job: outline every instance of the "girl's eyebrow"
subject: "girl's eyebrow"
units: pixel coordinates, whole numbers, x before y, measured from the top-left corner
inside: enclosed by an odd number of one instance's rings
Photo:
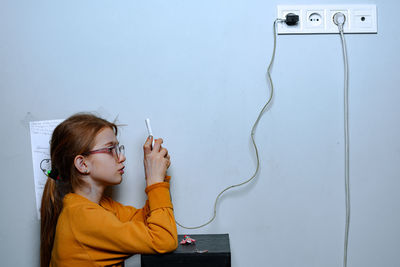
[[[111,141],[103,145],[107,147],[115,145],[119,143],[118,141]]]

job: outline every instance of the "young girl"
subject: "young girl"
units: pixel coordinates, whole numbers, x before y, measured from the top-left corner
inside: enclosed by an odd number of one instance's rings
[[[170,157],[166,149],[161,146],[163,139],[156,139],[152,149],[152,136],[148,137],[143,147],[147,200],[145,206],[141,209],[123,205],[103,195],[105,189],[109,186],[121,183],[125,160],[124,147],[117,142],[117,125],[90,114],[76,114],[67,119],[55,128],[52,136],[50,149],[52,169],[44,189],[41,208],[41,267],[50,266],[124,266],[124,260],[135,253],[164,253],[173,251],[177,246],[177,232],[169,190],[169,177],[165,176],[170,163]]]

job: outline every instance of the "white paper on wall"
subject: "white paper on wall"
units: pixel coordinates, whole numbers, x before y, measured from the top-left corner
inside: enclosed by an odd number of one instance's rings
[[[31,121],[30,124],[31,146],[32,152],[33,170],[35,187],[36,201],[38,219],[40,219],[40,212],[41,200],[45,184],[47,180],[47,177],[40,168],[40,164],[43,159],[50,159],[50,140],[53,132],[56,126],[64,120],[47,120],[45,121]]]

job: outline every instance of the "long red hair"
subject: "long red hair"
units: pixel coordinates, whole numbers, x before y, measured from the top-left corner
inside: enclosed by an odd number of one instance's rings
[[[94,145],[94,140],[97,134],[103,129],[107,127],[112,128],[117,136],[117,126],[113,123],[107,121],[92,114],[83,113],[79,113],[70,117],[57,126],[53,132],[50,144],[50,153],[52,170],[56,170],[60,178],[58,181],[48,178],[44,188],[41,204],[41,231],[40,240],[41,238],[40,251],[41,267],[49,267],[58,218],[63,208],[63,199],[66,194],[73,192],[73,188],[77,188],[83,184],[80,179],[80,175],[74,165],[74,158],[79,155],[92,149]]]

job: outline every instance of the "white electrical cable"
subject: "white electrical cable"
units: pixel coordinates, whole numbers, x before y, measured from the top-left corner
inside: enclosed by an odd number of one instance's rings
[[[213,216],[209,221],[199,226],[188,227],[181,224],[176,220],[177,225],[183,228],[188,229],[196,229],[201,228],[211,223],[216,217],[217,205],[219,199],[223,193],[233,188],[241,186],[248,183],[255,178],[259,170],[259,164],[260,166],[258,151],[254,138],[256,128],[264,112],[270,103],[273,97],[274,89],[270,72],[272,67],[275,56],[276,46],[276,23],[279,21],[284,21],[284,19],[279,19],[279,18],[274,21],[273,25],[274,43],[272,56],[267,71],[267,76],[270,87],[270,95],[266,103],[260,112],[252,128],[251,133],[251,137],[252,141],[255,151],[256,155],[257,163],[256,169],[252,177],[245,181],[241,183],[229,186],[223,190],[218,194],[214,203],[214,207]]]
[[[350,216],[350,195],[349,172],[349,115],[348,92],[348,78],[349,74],[348,67],[348,62],[346,45],[343,28],[346,18],[343,13],[337,12],[333,18],[335,23],[338,27],[341,39],[343,55],[344,63],[344,132],[345,154],[345,187],[346,209],[346,221],[345,230],[344,249],[343,266],[346,267],[347,265],[348,241],[349,232]]]

